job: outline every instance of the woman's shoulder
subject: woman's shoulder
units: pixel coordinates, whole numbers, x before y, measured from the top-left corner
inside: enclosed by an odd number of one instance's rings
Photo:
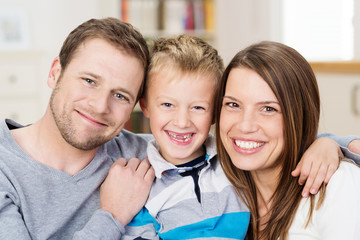
[[[307,222],[310,204],[310,199],[303,198],[298,209],[289,231],[289,239],[357,239],[360,234],[360,228],[358,227],[360,223],[360,167],[346,160],[340,163],[339,167],[330,180],[326,188],[324,201],[323,201],[321,206],[313,212],[312,218],[308,226],[304,227],[306,222]],[[318,193],[315,198],[316,204],[318,203],[320,194]]]
[[[339,167],[330,180],[327,186],[327,190],[326,191],[327,193],[333,189],[334,188],[344,188],[348,189],[353,187],[357,187],[359,193],[360,191],[360,167],[349,160],[345,159],[346,160],[341,161]]]

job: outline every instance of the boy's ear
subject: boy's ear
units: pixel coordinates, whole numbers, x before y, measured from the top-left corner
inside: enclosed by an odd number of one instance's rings
[[[51,67],[48,77],[47,82],[48,86],[53,89],[55,88],[57,82],[61,72],[61,68],[60,61],[59,57],[56,57],[53,61]]]
[[[142,110],[145,117],[149,118],[149,114],[148,112],[147,105],[146,101],[144,97],[142,97],[139,99],[139,103],[141,110]]]

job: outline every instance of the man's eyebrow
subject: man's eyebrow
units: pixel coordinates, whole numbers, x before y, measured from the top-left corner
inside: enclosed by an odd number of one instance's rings
[[[97,74],[90,72],[84,71],[86,72],[80,72],[80,74],[83,74],[88,75],[96,79],[100,79],[101,81],[101,76]]]

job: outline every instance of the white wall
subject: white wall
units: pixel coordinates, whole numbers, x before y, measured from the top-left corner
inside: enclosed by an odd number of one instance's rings
[[[280,21],[280,17],[281,0],[225,0],[216,0],[216,32],[217,42],[216,46],[218,49],[226,64],[230,61],[233,56],[240,50],[253,43],[264,40],[268,40],[279,41],[281,36]]]
[[[253,0],[249,1],[245,0],[217,0],[216,23],[217,47],[225,62],[226,65],[238,51],[251,44],[259,41],[266,40],[281,41],[281,36],[282,32],[281,25],[281,2],[287,0]],[[354,114],[352,96],[354,88],[358,89],[356,94],[360,100],[360,87],[356,88],[356,86],[360,86],[360,75],[338,74],[318,74],[318,80],[322,104],[320,124],[320,132],[331,132],[342,135],[355,134],[360,136],[360,116]],[[355,4],[356,18],[354,19],[355,31],[355,56],[359,61],[360,57],[360,0],[355,0]],[[360,107],[360,102],[358,102],[356,107]]]
[[[354,37],[355,49],[355,58],[356,60],[360,60],[360,0],[355,0],[355,5],[354,10],[355,8],[355,14],[354,23],[353,23],[355,27]]]
[[[44,110],[47,104],[50,91],[45,83],[52,59],[58,54],[63,41],[70,31],[82,22],[90,18],[95,18],[109,16],[119,16],[119,0],[0,0],[0,10],[7,10],[18,9],[22,10],[26,13],[28,20],[29,36],[30,42],[29,46],[30,56],[35,52],[41,54],[38,78],[35,83],[39,86],[41,95],[40,108]],[[215,22],[215,33],[216,37],[215,44],[224,60],[226,65],[238,51],[251,44],[263,40],[269,40],[280,41],[281,37],[281,26],[280,22],[281,2],[285,0],[215,0],[216,11]],[[323,130],[335,132],[339,134],[351,132],[353,127],[355,133],[360,135],[360,127],[350,125],[345,130],[342,124],[336,124],[342,122],[342,118],[341,114],[337,114],[339,110],[332,110],[330,98],[334,96],[324,96],[323,101],[324,110],[330,117],[323,117],[322,126]],[[356,7],[355,8],[358,13],[354,23],[357,27],[355,33],[355,54],[360,60],[360,0],[355,0]],[[334,77],[324,74],[321,78],[320,88],[326,89],[328,84],[334,84]],[[339,99],[338,105],[344,106],[345,109],[349,109],[348,103],[349,99]],[[335,79],[347,79],[347,75],[337,75]],[[322,91],[322,95],[326,94],[327,91]],[[328,125],[326,119],[331,119]],[[337,87],[343,88],[341,84]],[[3,58],[7,58],[3,53]],[[2,54],[0,51],[0,59]],[[17,55],[21,56],[21,52]]]

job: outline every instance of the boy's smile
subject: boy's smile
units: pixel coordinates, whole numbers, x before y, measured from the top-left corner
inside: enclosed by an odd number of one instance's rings
[[[215,85],[214,77],[204,74],[191,73],[183,74],[178,70],[171,69],[166,71],[160,71],[150,76],[146,93],[146,99],[141,99],[140,102],[145,115],[150,118],[150,124],[151,130],[160,147],[160,152],[164,159],[176,165],[182,164],[190,161],[204,154],[202,146],[208,135],[212,122]]]
[[[166,131],[169,136],[170,140],[177,144],[185,144],[183,145],[189,144],[191,143],[192,137],[195,134],[193,133],[188,133],[182,134],[184,133],[178,133],[167,131]]]

